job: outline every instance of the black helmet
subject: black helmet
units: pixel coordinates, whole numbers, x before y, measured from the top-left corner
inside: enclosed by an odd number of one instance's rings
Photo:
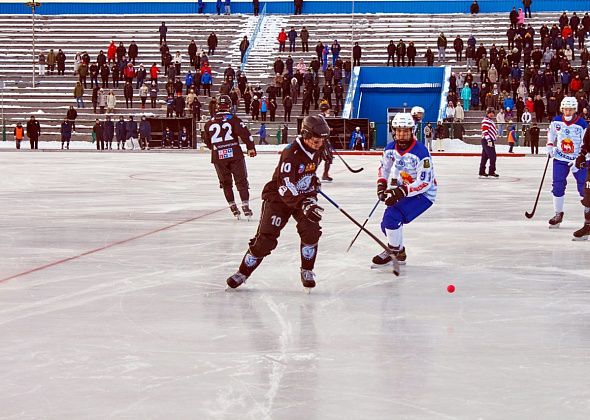
[[[324,118],[320,116],[306,116],[303,120],[301,128],[301,135],[304,140],[309,138],[316,137],[328,138],[330,134],[330,128]]]
[[[219,98],[217,105],[217,109],[220,111],[230,111],[232,106],[232,102],[231,98],[227,95],[221,95]]]

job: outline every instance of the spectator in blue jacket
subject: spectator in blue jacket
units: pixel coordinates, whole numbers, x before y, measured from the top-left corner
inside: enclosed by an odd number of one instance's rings
[[[217,15],[220,15],[221,13],[222,0],[216,0],[216,9]]]
[[[122,115],[117,123],[116,122],[115,129],[117,141],[117,149],[121,149],[121,143],[122,145],[122,149],[125,150],[126,132],[126,123]]]
[[[193,77],[194,77],[190,69],[185,77],[186,91],[186,95],[188,95],[193,84]]]
[[[126,137],[129,142],[130,142],[132,150],[136,149],[135,148],[136,142],[138,138],[138,127],[137,122],[134,121],[133,116],[129,116],[129,120],[127,121],[126,128]]]
[[[296,39],[298,35],[293,26],[291,28],[287,35],[289,40],[290,45],[289,50],[290,52],[294,52],[296,51],[295,46]]]
[[[336,65],[336,61],[338,60],[341,49],[341,47],[337,40],[335,39],[331,47],[332,53],[332,66],[334,66]]]
[[[366,150],[366,146],[365,137],[360,128],[361,127],[356,127],[351,136],[349,144],[349,149],[352,150]]]
[[[328,65],[328,61],[329,49],[328,45],[325,45],[323,50],[322,53],[322,69],[325,74]]]
[[[225,15],[230,15],[231,13],[231,0],[226,0],[224,1],[225,5]]]
[[[264,144],[268,144],[267,140],[266,142],[267,134],[266,127],[265,123],[262,123],[258,132],[259,136],[259,143],[260,145]]]
[[[112,149],[112,143],[114,136],[115,127],[113,121],[112,121],[110,116],[106,115],[106,120],[103,124],[103,136],[105,144],[105,149],[113,150]]]
[[[61,149],[64,149],[64,143],[68,143],[66,148],[69,149],[69,145],[71,138],[72,130],[72,126],[68,119],[66,117],[63,122],[61,124]],[[16,147],[19,148],[21,147]]]
[[[503,106],[505,110],[513,110],[514,108],[514,101],[512,97],[510,96],[509,96],[504,99]]]
[[[171,130],[170,127],[165,127],[165,128],[162,135],[162,146],[163,148],[167,148],[171,147],[174,141],[174,134]]]
[[[151,125],[147,120],[146,116],[142,116],[139,126],[139,136],[140,148],[148,150],[150,149],[149,144],[152,138],[151,133]]]

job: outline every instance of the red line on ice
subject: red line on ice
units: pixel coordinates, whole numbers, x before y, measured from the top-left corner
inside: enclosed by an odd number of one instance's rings
[[[114,242],[101,247],[86,251],[80,254],[55,261],[17,274],[1,279],[0,280],[0,284],[21,277],[52,267],[74,260],[120,245],[173,228],[216,213],[227,209],[226,208],[222,208],[188,219],[160,228],[135,236]]]

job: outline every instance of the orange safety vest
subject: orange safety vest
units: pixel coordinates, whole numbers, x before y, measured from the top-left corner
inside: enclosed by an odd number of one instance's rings
[[[24,136],[24,127],[15,127],[15,136],[16,140],[22,140]]]

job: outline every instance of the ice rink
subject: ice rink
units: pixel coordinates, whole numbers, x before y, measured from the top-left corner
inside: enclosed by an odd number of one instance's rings
[[[310,295],[305,294],[299,281],[299,241],[292,221],[284,230],[277,248],[240,290],[225,292],[225,279],[236,270],[258,223],[232,220],[207,154],[74,152],[68,153],[2,152],[0,255],[0,419],[587,419],[590,406],[590,242],[571,242],[572,232],[583,225],[583,210],[570,178],[562,229],[548,230],[546,221],[553,215],[549,176],[534,220],[524,219],[524,210],[531,210],[545,162],[545,157],[499,158],[499,180],[477,180],[478,157],[440,157],[433,159],[439,185],[438,202],[404,231],[409,261],[399,278],[369,268],[371,257],[381,249],[363,234],[349,253],[344,253],[357,228],[324,200],[325,210],[316,271],[319,283]],[[336,160],[332,172],[336,182],[324,185],[324,191],[362,222],[374,204],[377,156],[346,156],[351,166],[366,168],[354,175]],[[270,178],[279,155],[267,154],[248,160],[253,207],[258,218],[261,188]],[[367,226],[377,234],[383,206]],[[446,293],[449,283],[457,286],[454,294]]]

